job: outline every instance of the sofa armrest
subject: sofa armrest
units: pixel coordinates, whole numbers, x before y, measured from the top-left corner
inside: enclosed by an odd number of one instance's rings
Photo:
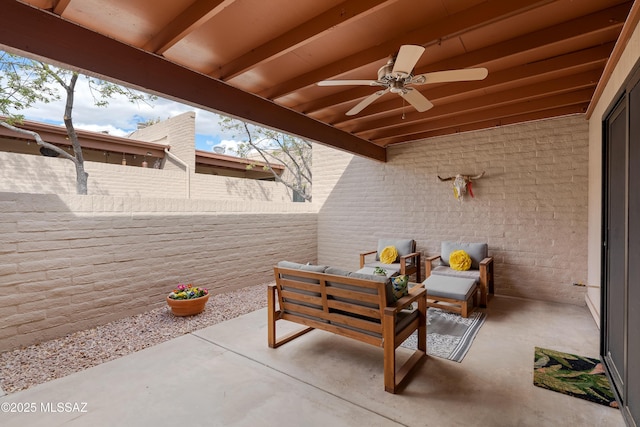
[[[365,253],[360,253],[360,268],[363,268],[365,264],[365,258],[368,254],[369,255],[377,253],[377,250],[373,250],[375,251],[363,252]]]
[[[409,254],[402,256],[399,257],[401,266],[401,271],[405,271],[406,270],[406,266],[407,260],[412,259],[413,259],[413,264],[418,266],[420,258],[420,253],[416,252],[414,252]]]
[[[399,299],[392,305],[385,308],[385,315],[394,315],[411,305],[412,303],[417,301],[421,298],[426,298],[426,289],[419,284],[415,284],[417,285],[408,290],[408,295],[404,296]]]
[[[416,258],[420,256],[420,253],[418,252],[415,252],[405,255],[399,257],[401,262],[403,262],[403,260],[407,261],[405,260],[412,258]]]
[[[488,279],[488,276],[491,272],[493,265],[493,257],[486,257],[479,263],[479,267],[481,279],[485,281],[485,284]]]
[[[481,265],[488,266],[488,265],[493,263],[493,257],[485,257],[479,264]]]
[[[429,277],[430,277],[432,270],[432,265],[433,261],[435,261],[441,258],[441,256],[439,255],[433,255],[435,256],[430,256],[425,258],[425,279]]]

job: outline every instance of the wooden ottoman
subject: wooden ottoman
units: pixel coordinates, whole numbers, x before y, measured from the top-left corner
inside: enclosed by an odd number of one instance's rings
[[[477,303],[477,287],[475,279],[463,278],[440,275],[430,275],[423,283],[427,292],[427,306],[441,309],[457,313],[466,318]]]

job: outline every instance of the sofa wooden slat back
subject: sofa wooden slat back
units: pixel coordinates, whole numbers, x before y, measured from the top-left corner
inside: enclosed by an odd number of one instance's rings
[[[413,287],[408,295],[395,302],[388,279],[371,276],[364,276],[325,267],[282,262],[274,268],[275,284],[268,286],[268,304],[269,320],[268,343],[270,347],[275,348],[314,329],[319,329],[383,348],[384,362],[385,390],[394,393],[421,359],[426,356],[426,293],[422,286]],[[395,354],[396,349],[413,331],[418,331],[418,348],[396,373]],[[276,337],[276,324],[277,320],[288,320],[308,327],[283,337]],[[324,270],[341,273],[337,274],[325,274]],[[414,309],[414,301],[418,307]]]

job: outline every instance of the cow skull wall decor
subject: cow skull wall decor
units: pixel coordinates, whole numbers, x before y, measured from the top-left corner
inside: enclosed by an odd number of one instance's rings
[[[468,192],[471,197],[474,197],[472,189],[472,180],[479,179],[484,176],[485,172],[483,171],[481,174],[474,176],[458,174],[447,178],[438,177],[440,181],[453,181],[453,187],[454,195],[457,200],[462,201],[465,194]]]

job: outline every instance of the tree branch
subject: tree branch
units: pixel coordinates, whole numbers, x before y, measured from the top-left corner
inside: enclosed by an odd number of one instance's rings
[[[0,120],[0,125],[15,132],[32,136],[38,145],[52,150],[56,152],[65,158],[72,161],[76,164],[78,163],[77,159],[59,147],[44,141],[38,133],[28,130],[19,128],[8,123]]]

